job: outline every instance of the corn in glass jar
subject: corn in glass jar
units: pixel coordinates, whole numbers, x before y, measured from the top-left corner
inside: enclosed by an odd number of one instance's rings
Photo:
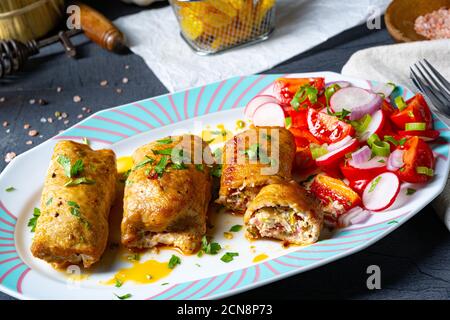
[[[182,36],[189,45],[199,54],[210,54],[219,52],[237,46],[267,39],[274,28],[275,22],[275,6],[276,0],[202,0],[189,2],[185,2],[176,0],[170,0],[172,6],[180,26]]]

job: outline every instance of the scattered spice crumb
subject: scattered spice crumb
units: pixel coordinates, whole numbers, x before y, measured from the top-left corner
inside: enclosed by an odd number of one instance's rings
[[[68,115],[66,112],[63,112],[61,115],[62,118],[65,119],[69,116]]]
[[[6,101],[6,98],[4,97],[0,97],[0,102],[2,103]]]
[[[4,127],[6,127],[10,124],[6,121],[4,121],[2,125]]]
[[[73,101],[76,103],[82,102],[80,101],[82,100],[81,97],[79,95],[77,95],[73,97]]]
[[[24,124],[23,128],[26,130],[30,128],[31,127],[30,124],[26,123],[27,124]]]
[[[44,99],[38,99],[38,104],[41,105],[46,105],[49,103]]]
[[[16,153],[12,152],[8,152],[5,157],[5,162],[8,163],[12,161],[16,156]]]
[[[48,120],[44,117],[43,116],[40,120],[41,123],[46,123],[47,121]]]
[[[53,118],[49,117],[48,119],[47,117],[47,122],[49,123],[53,123]]]
[[[125,69],[128,70],[129,69],[129,65],[125,65]]]
[[[7,129],[6,132],[8,135],[10,133],[10,129]]]
[[[26,140],[26,145],[32,145],[33,143],[33,141],[32,140],[28,140],[27,142]]]
[[[38,135],[40,133],[36,130],[30,130],[28,133],[28,135],[33,137]]]
[[[103,87],[108,85],[108,81],[107,80],[103,80],[99,83],[101,84],[99,85]]]
[[[82,114],[78,114],[77,117],[78,119],[82,119],[83,117],[83,115]]]
[[[129,80],[128,78],[124,77],[122,80],[123,85],[124,84],[127,84]]]
[[[58,93],[62,92],[63,88],[62,90],[62,87],[58,86],[56,89],[56,90]]]
[[[121,94],[123,90],[121,88],[117,88],[116,91],[118,94]]]
[[[66,126],[69,122],[69,120],[66,120],[63,122]]]
[[[56,118],[60,117],[61,116],[61,112],[57,111],[54,113],[54,114]]]
[[[32,105],[36,103],[36,100],[34,99],[30,99],[29,101],[29,105],[30,104]]]
[[[91,109],[89,108],[87,108],[85,112],[87,113],[91,113]]]

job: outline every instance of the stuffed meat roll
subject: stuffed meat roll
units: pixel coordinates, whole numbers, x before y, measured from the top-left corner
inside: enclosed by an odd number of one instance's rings
[[[243,132],[235,136],[226,143],[223,149],[222,163],[223,163],[219,198],[215,201],[236,213],[244,213],[248,202],[252,200],[258,193],[263,186],[291,179],[291,172],[296,150],[294,138],[290,131],[279,127],[257,127]]]
[[[193,253],[199,249],[202,237],[206,231],[207,210],[211,196],[211,181],[210,170],[207,164],[211,164],[213,160],[209,146],[199,137],[192,135],[183,135],[164,138],[138,148],[133,155],[134,166],[126,182],[124,200],[124,214],[122,222],[122,244],[130,249],[136,249],[150,248],[159,245],[167,245],[177,247],[187,254]]]
[[[117,171],[114,151],[108,150],[93,151],[88,145],[69,141],[61,141],[56,144],[47,174],[41,198],[41,213],[37,221],[31,251],[34,256],[60,267],[70,264],[82,264],[86,269],[100,259],[106,247],[108,236],[108,220],[110,209],[115,198]]]
[[[317,205],[307,194],[306,190],[299,186],[295,181],[286,183],[280,184],[274,184],[263,187],[254,200],[250,202],[245,214],[244,219],[246,231],[246,236],[250,239],[267,238],[278,239],[290,244],[305,245],[317,242],[322,228],[323,216]]]

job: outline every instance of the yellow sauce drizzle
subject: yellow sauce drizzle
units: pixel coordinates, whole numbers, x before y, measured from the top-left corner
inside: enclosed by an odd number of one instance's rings
[[[121,269],[117,272],[113,278],[103,284],[112,285],[116,284],[116,279],[122,283],[130,281],[140,284],[146,284],[153,283],[169,275],[173,271],[168,266],[168,262],[161,262],[154,260],[150,260],[143,262],[134,262],[132,266],[133,267]]]
[[[266,259],[268,258],[268,255],[264,254],[260,254],[256,256],[255,256],[252,261],[255,263]]]
[[[124,156],[117,159],[116,164],[118,173],[124,173],[133,168],[133,161],[132,157],[128,156]]]

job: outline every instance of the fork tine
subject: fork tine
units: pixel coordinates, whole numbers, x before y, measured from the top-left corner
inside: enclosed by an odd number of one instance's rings
[[[423,59],[426,64],[436,77],[439,79],[446,89],[450,91],[450,82],[445,79],[442,75],[442,74],[437,71],[428,61],[428,60],[424,58],[425,59]]]
[[[450,93],[448,93],[445,87],[437,81],[433,74],[431,74],[425,66],[420,62],[419,63],[419,64],[427,75],[428,77],[427,79],[430,84],[431,82],[432,87],[436,89],[439,94],[443,96],[444,100],[450,101]]]
[[[421,91],[429,98],[434,106],[440,111],[445,114],[449,115],[450,113],[447,109],[449,109],[444,107],[444,105],[438,96],[436,96],[434,92],[424,81],[424,80],[419,77],[412,67],[410,67],[411,75],[412,75],[412,79],[414,83],[418,88]]]
[[[441,105],[445,108],[447,104],[446,101],[450,100],[445,97],[445,95],[440,91],[442,91],[438,86],[437,88],[435,81],[429,79],[431,76],[426,69],[424,70],[428,77],[425,76],[424,72],[422,72],[422,68],[424,68],[420,62],[419,63],[414,65],[419,73],[420,73],[421,77],[419,77],[421,81],[418,82],[420,82],[426,85],[426,86],[433,94],[439,101]],[[420,67],[417,66],[419,65]]]

